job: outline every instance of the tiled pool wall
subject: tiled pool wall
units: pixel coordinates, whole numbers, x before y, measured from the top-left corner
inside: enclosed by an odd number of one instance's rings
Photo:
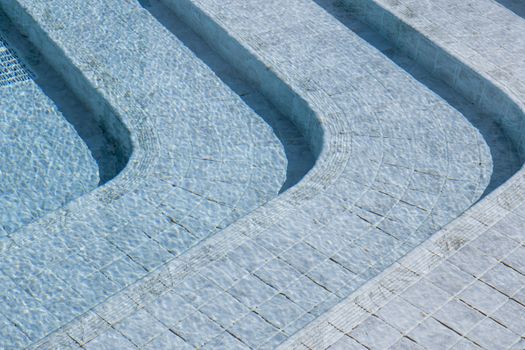
[[[464,110],[458,108],[483,134],[491,148],[496,169],[484,195],[489,193],[512,176],[521,166],[525,159],[525,119],[522,111],[504,90],[504,87],[495,86],[492,80],[483,77],[455,56],[440,47],[372,1],[352,1],[336,1],[337,6],[345,7],[360,20],[368,24],[401,52],[422,67],[432,76],[440,80],[476,106],[474,111],[468,107]],[[240,44],[228,34],[220,24],[211,19],[190,1],[159,0],[168,6],[194,30],[200,34],[213,48],[234,65],[253,83],[257,85],[272,102],[300,128],[317,156],[321,153],[323,131],[319,124],[318,118],[307,103],[279,78],[279,74],[255,59],[248,48]],[[501,131],[494,128],[503,129],[504,137],[493,137]],[[427,86],[439,94],[439,87]],[[490,118],[495,125],[487,125],[486,118]],[[447,100],[448,91],[441,96]],[[321,6],[328,1],[317,1]],[[455,101],[448,100],[453,106]]]
[[[217,23],[204,13],[190,1],[166,0],[160,0],[167,6],[191,28],[202,37],[231,64],[248,80],[253,84],[285,115],[297,126],[308,143],[315,157],[318,158],[323,149],[323,129],[317,115],[305,101],[279,78],[278,73],[269,69],[246,48],[233,38]]]
[[[417,30],[373,0],[341,0],[345,5],[363,21],[371,26],[403,52],[427,69],[432,74],[443,81],[473,103],[489,117],[494,119],[500,126],[511,140],[520,157],[521,163],[525,162],[525,119],[524,108],[521,101],[515,97],[507,87],[500,85],[490,77],[484,76],[484,72],[476,71],[467,63],[462,61],[458,55],[440,46],[440,43],[429,39]],[[408,18],[418,14],[410,12],[405,14]],[[498,73],[496,69],[492,73],[497,77]],[[424,0],[419,6],[425,6]],[[477,58],[473,54],[472,59]]]
[[[282,218],[287,218],[284,214],[300,205],[303,198],[317,195],[336,179],[349,152],[347,135],[348,129],[341,127],[344,121],[338,121],[331,113],[330,101],[323,101],[322,98],[316,100],[316,96],[309,96],[310,103],[306,102],[299,94],[294,92],[284,81],[293,81],[293,76],[284,77],[258,60],[248,49],[229,35],[220,25],[205,14],[191,0],[163,0],[196,31],[210,42],[228,61],[234,65],[267,96],[269,100],[279,108],[283,114],[288,115],[300,129],[319,161],[314,168],[314,171],[306,176],[304,181],[299,183],[296,188],[257,211],[264,214],[253,220],[249,218],[243,222],[251,224],[250,229],[241,229],[243,235],[256,237],[256,234],[264,230],[256,226],[266,225]],[[67,79],[70,84],[80,96],[85,96],[88,105],[93,105],[101,122],[112,136],[121,142],[122,154],[131,155],[130,165],[134,166],[133,162],[136,155],[133,148],[137,136],[129,133],[104,98],[105,93],[111,93],[111,89],[104,89],[111,85],[111,77],[100,77],[98,83],[101,91],[91,86],[74,63],[68,61],[70,56],[67,52],[62,52],[48,37],[16,1],[12,0],[7,0],[1,3],[7,5],[9,15],[29,33],[32,40],[50,60],[55,60],[58,69]],[[499,119],[502,127],[506,128],[523,155],[523,142],[516,131],[512,131],[512,126],[521,128],[521,123],[510,125],[512,120],[516,120],[516,113],[521,117],[521,109],[513,110],[513,102],[504,94],[499,93],[502,101],[492,105],[506,106],[506,112],[500,115]],[[481,81],[485,89],[491,89],[489,83],[485,83],[482,78],[463,68],[456,64],[449,67],[454,67],[455,74],[461,74],[469,81]],[[251,255],[241,249],[235,251],[234,256],[241,256],[239,263],[246,264],[245,268],[255,269],[261,266],[254,266],[260,262],[251,262]],[[297,226],[305,231],[316,230],[323,237],[325,226],[313,221],[304,225]],[[314,202],[310,203],[307,213],[318,213],[318,204],[329,206],[330,199],[327,194],[319,203]],[[413,56],[418,60],[423,56],[422,63],[437,61],[438,51],[430,55],[417,54]],[[316,307],[317,315],[333,305],[337,297],[330,300],[325,300]],[[468,96],[482,106],[491,100],[481,94],[477,95],[469,92]],[[244,247],[248,252],[259,244],[267,243],[270,238],[266,237],[254,243],[252,239]],[[187,255],[181,256],[180,269],[185,271],[179,275],[189,274],[190,270],[196,268],[191,264],[185,265],[184,259]],[[305,244],[301,240],[305,237],[299,237],[296,243],[309,252],[313,251],[320,255],[318,251],[312,248],[316,243]],[[295,259],[292,249],[288,253],[288,261],[302,272],[299,258]],[[281,223],[286,226],[280,230],[284,232],[289,231],[299,235],[292,219],[291,222]],[[204,258],[197,258],[188,261],[192,262],[205,260],[214,255],[212,247],[206,246]],[[338,298],[345,296],[356,288],[357,284],[338,290]],[[321,221],[330,221],[335,211],[322,212]],[[458,83],[457,89],[478,88],[475,82],[463,85]],[[117,197],[125,190],[124,186],[120,186],[120,190],[111,193],[113,198]],[[137,129],[141,128],[140,117],[137,121],[131,121]],[[122,98],[121,102],[125,105],[126,97],[119,95],[115,92],[117,98]],[[63,24],[57,23],[57,27],[52,30],[68,30],[59,26]],[[368,277],[372,274],[381,272],[377,270],[369,270]],[[312,173],[318,177],[316,182],[307,180],[312,179]],[[137,100],[129,100],[132,105],[137,107]],[[132,113],[140,112],[140,108],[133,108]],[[265,263],[269,256],[259,257]],[[334,230],[342,230],[342,227],[330,227]],[[97,67],[82,66],[87,70]],[[194,254],[198,257],[199,251],[194,249]],[[424,50],[427,46],[423,44],[419,46]],[[203,276],[195,275],[198,281]],[[438,74],[450,72],[434,71]],[[312,106],[312,100],[319,103]],[[167,269],[170,278],[172,270]],[[277,66],[279,57],[275,57]],[[308,94],[307,88],[302,92]],[[120,117],[127,121],[126,116]],[[268,245],[267,250],[273,249]],[[424,57],[431,57],[427,61]],[[304,67],[297,67],[298,71]],[[269,284],[263,285],[267,289]],[[272,237],[277,235],[272,232]],[[384,261],[387,266],[389,261]],[[276,340],[282,341],[283,337]],[[229,242],[224,244],[234,244]]]
[[[235,92],[243,101],[269,124],[283,146],[288,163],[286,181],[281,189],[281,193],[298,183],[313,166],[316,161],[307,142],[301,133],[288,117],[279,112],[260,92],[255,86],[244,79],[234,66],[226,61],[211,47],[168,8],[159,0],[140,0],[139,3],[147,10],[167,29],[174,35],[211,69],[220,78],[222,82]]]
[[[53,88],[46,88],[46,84],[56,84],[56,80],[61,79],[67,84],[66,88],[73,92],[74,96],[61,97],[63,105],[66,98],[74,98],[80,100],[86,107],[83,111],[88,113],[82,116],[73,116],[70,122],[75,126],[94,124],[98,125],[104,134],[103,139],[107,143],[100,148],[109,147],[114,155],[110,161],[113,164],[106,164],[102,166],[106,168],[101,176],[100,183],[103,184],[115,177],[126,165],[131,155],[133,149],[131,136],[128,130],[122,123],[100,91],[88,82],[84,76],[70,60],[66,53],[61,50],[49,39],[45,33],[24,11],[16,1],[1,1],[0,6],[1,14],[18,28],[13,31],[20,30],[24,35],[17,35],[21,41],[21,45],[26,51],[37,50],[33,55],[42,56],[45,61],[41,70],[48,73],[39,83],[47,94],[52,96]],[[98,154],[97,160],[103,158],[104,154]],[[105,152],[99,148],[98,152]],[[50,73],[48,67],[52,67]]]

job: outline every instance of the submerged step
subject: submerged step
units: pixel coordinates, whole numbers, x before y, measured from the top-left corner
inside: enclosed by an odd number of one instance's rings
[[[92,114],[69,89],[61,78],[46,62],[40,54],[14,27],[4,13],[0,11],[0,126],[0,231],[0,236],[9,235],[27,224],[92,190],[116,175],[125,161],[118,158],[118,150],[95,120]]]
[[[23,228],[0,244],[0,348],[25,348],[66,325],[119,292],[127,293],[127,287],[159,270],[168,262],[174,260],[278,195],[286,179],[287,159],[282,145],[270,126],[234,92],[222,83],[212,71],[136,2],[85,0],[61,2],[23,0],[0,2],[10,18],[94,111],[100,125],[121,144],[130,160],[114,179]],[[217,248],[231,243],[218,241]]]
[[[137,190],[89,209],[89,217],[98,218],[95,225],[74,210],[66,224],[49,227],[62,229],[62,237],[42,236],[41,241],[69,247],[70,258],[43,257],[52,268],[33,267],[38,278],[28,280],[8,264],[2,267],[10,288],[21,293],[7,298],[24,302],[1,305],[9,323],[32,333],[26,344],[47,336],[36,345],[144,347],[245,348],[274,348],[409,252],[476,202],[488,187],[493,169],[492,152],[480,132],[457,110],[310,0],[247,0],[164,0],[165,4],[256,86],[274,105],[298,127],[317,159],[309,173],[285,193],[229,226],[225,226],[273,196],[282,183],[284,161],[277,140],[230,90],[221,90],[217,78],[173,37],[134,2],[86,0],[50,3],[43,0],[10,1],[24,5],[11,12],[21,23],[34,19],[58,45],[66,48],[78,66],[94,67],[84,56],[96,57],[96,69],[84,71],[105,91],[110,90],[116,110],[130,110],[142,117],[156,115],[151,130],[159,130],[159,158]],[[36,301],[50,325],[17,316],[18,305]],[[95,33],[84,41],[70,39],[75,31],[63,31],[87,20]],[[26,263],[23,257],[36,248],[29,245],[3,254],[7,262]],[[245,158],[241,162],[218,162],[216,143]],[[104,24],[110,27],[120,46],[107,48]],[[65,295],[74,309],[54,306]],[[109,73],[121,68],[127,79],[120,80]],[[129,115],[125,119],[133,132],[141,132]],[[249,196],[239,196],[239,181],[247,186]],[[195,99],[207,95],[209,103],[197,104]],[[159,74],[158,66],[174,68]],[[86,273],[78,274],[78,266],[86,267]],[[243,139],[260,148],[251,149]],[[121,60],[105,60],[107,54]],[[180,97],[175,103],[170,92]],[[193,150],[203,151],[193,158]],[[175,119],[177,131],[170,128]]]
[[[510,136],[507,127],[499,123],[497,118],[488,111],[484,110],[477,104],[467,99],[463,93],[454,86],[454,82],[445,78],[454,75],[455,66],[451,65],[448,73],[437,72],[433,68],[423,64],[423,55],[409,54],[404,50],[399,48],[397,43],[389,40],[379,31],[362,21],[366,18],[364,14],[337,0],[313,0],[347,27],[377,49],[401,68],[441,97],[451,106],[464,116],[473,126],[479,130],[485,143],[489,146],[493,163],[492,175],[489,183],[486,188],[482,198],[490,193],[512,177],[521,167],[523,163],[518,150],[518,146]],[[444,66],[443,71],[448,71]]]
[[[314,165],[315,159],[306,140],[290,119],[279,112],[261,93],[256,87],[246,81],[246,77],[236,70],[235,66],[227,62],[200,37],[159,0],[139,0],[142,6],[155,16],[160,23],[180,40],[200,59],[213,70],[216,75],[229,87],[240,96],[243,101],[270,125],[283,146],[288,161],[287,170],[287,179],[280,191],[283,192],[297,184]]]

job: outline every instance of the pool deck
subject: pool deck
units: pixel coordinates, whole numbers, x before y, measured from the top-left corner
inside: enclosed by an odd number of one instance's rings
[[[115,180],[11,237],[1,248],[2,298],[0,341],[5,347],[110,349],[259,348],[325,349],[452,348],[518,349],[523,346],[525,302],[525,174],[522,170],[475,205],[490,184],[494,154],[476,128],[453,106],[324,9],[310,0],[162,0],[190,27],[197,32],[284,115],[296,124],[317,157],[316,164],[298,184],[273,199],[285,179],[284,152],[270,128],[146,10],[133,1],[80,1],[8,0],[1,2],[9,16],[51,57],[61,50],[71,62],[63,69],[78,70],[69,83],[88,96],[101,95],[111,108],[107,118],[117,115],[130,131],[134,148],[128,167]],[[349,10],[387,38],[390,43],[500,123],[523,161],[525,147],[524,86],[525,23],[521,17],[490,0],[460,3],[444,0],[430,2],[362,0]],[[188,243],[177,219],[166,222],[165,213],[176,215],[181,203],[201,203],[192,193],[208,175],[223,170],[193,167],[182,148],[188,144],[213,152],[211,137],[253,173],[243,182],[244,167],[227,169],[223,176],[263,192],[255,202],[244,196],[234,198],[241,206],[225,213],[210,203],[199,210],[177,214],[202,221],[187,230],[198,238]],[[72,257],[57,257],[56,246],[66,246],[88,264],[69,263]],[[27,256],[47,245],[50,254],[39,258],[37,266],[23,264]],[[220,129],[201,137],[191,132],[202,120]],[[156,243],[157,249],[136,249],[136,231]],[[17,307],[36,307],[41,312],[32,318],[17,315]],[[125,258],[128,265],[142,262],[142,275],[115,264]],[[83,234],[116,245],[123,258]],[[30,294],[9,296],[8,292],[29,287]],[[170,256],[159,254],[163,241],[170,245]],[[38,284],[19,272],[22,267],[27,275],[43,277]],[[81,294],[102,286],[105,293]],[[99,273],[109,282],[86,278]],[[60,273],[76,273],[81,279],[74,280]],[[200,179],[182,192],[189,179]],[[79,270],[84,266],[95,268],[96,273]],[[223,196],[229,192],[219,188],[214,194]],[[48,311],[62,301],[63,308]],[[78,41],[78,33],[91,33]],[[202,224],[209,215],[216,220]]]

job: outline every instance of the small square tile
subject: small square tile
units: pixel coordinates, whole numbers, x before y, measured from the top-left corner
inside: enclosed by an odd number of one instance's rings
[[[212,300],[222,293],[222,289],[212,281],[199,274],[187,276],[174,290],[174,291],[191,304],[197,308]]]
[[[386,349],[397,342],[402,337],[401,333],[380,319],[374,316],[370,316],[352,331],[349,335],[360,343],[370,348],[377,349]]]
[[[228,330],[244,343],[253,348],[257,348],[273,337],[277,333],[277,329],[268,323],[258,315],[252,312],[236,323]]]
[[[481,280],[501,292],[508,296],[512,296],[523,286],[525,286],[525,276],[514,270],[500,263],[490,270],[484,274],[481,278]]]
[[[492,315],[490,316],[512,331],[521,336],[525,336],[525,306],[522,305],[513,300],[509,300]]]
[[[458,298],[467,304],[476,309],[486,314],[490,314],[496,310],[508,300],[506,296],[484,283],[480,281],[477,281],[461,293],[459,294]]]
[[[187,343],[183,339],[176,335],[169,330],[158,336],[144,346],[144,350],[170,350],[174,349],[187,350],[195,349]]]
[[[467,339],[464,338],[462,339],[451,348],[454,350],[481,350],[481,348]]]
[[[504,235],[492,230],[489,230],[476,239],[471,243],[472,247],[473,247],[494,258],[498,260],[502,258],[520,244],[518,242]]]
[[[493,226],[493,229],[503,234],[507,235],[507,236],[520,242],[525,242],[525,232],[522,227],[525,227],[525,215],[520,216],[514,213],[510,213],[504,218]],[[525,208],[523,205],[522,208]]]
[[[407,338],[408,337],[403,337],[391,347],[390,346],[389,350],[424,350],[424,348],[411,339]]]
[[[334,293],[335,293],[345,286],[350,280],[351,282],[356,275],[334,261],[329,259],[323,262],[312,270],[310,270],[306,275],[320,285]]]
[[[250,313],[250,309],[245,306],[228,293],[223,293],[200,308],[200,311],[225,328],[230,327],[235,322],[244,317]]]
[[[420,309],[416,307],[399,297],[396,297],[377,312],[377,315],[392,326],[404,333],[411,329],[424,320],[427,314]]]
[[[253,275],[249,275],[241,279],[227,292],[235,298],[245,305],[250,308],[254,308],[259,305],[268,300],[278,292],[276,290]]]
[[[446,292],[432,284],[432,283],[424,279],[422,279],[402,293],[401,297],[413,305],[428,313],[431,313],[446,303],[450,299],[450,295]]]
[[[281,254],[280,253],[280,257],[299,271],[305,273],[311,270],[318,265],[328,258],[312,247],[302,242],[300,242]]]
[[[304,328],[310,323],[315,320],[316,317],[313,314],[309,313],[305,313],[284,328],[282,332],[290,336],[294,334]]]
[[[462,271],[462,270],[446,261],[445,261],[429,273],[425,278],[433,283],[440,288],[452,294],[456,294],[463,289],[474,280],[473,276]]]
[[[458,341],[460,337],[459,335],[432,318],[429,318],[408,334],[409,337],[425,348],[432,349],[444,349],[450,347]]]
[[[486,317],[479,312],[469,307],[461,301],[453,300],[446,304],[432,316],[453,329],[458,333],[464,335],[480,321]]]
[[[519,340],[510,347],[509,350],[521,350],[525,349],[525,338],[522,338]]]
[[[251,272],[262,266],[273,257],[273,254],[264,248],[260,246],[252,240],[246,242],[228,254],[228,257],[241,267],[250,272]]]
[[[177,230],[172,228],[161,233],[154,238],[162,247],[175,256],[182,254],[195,244],[199,240],[187,231],[183,229],[179,229]]]
[[[110,330],[97,337],[86,344],[84,348],[88,350],[105,350],[124,349],[128,350],[139,349],[120,333],[114,329],[110,329]]]
[[[347,336],[344,336],[340,339],[334,344],[329,347],[328,350],[366,350],[366,348],[355,340]]]
[[[136,248],[128,254],[133,260],[141,265],[146,269],[150,271],[161,265],[172,258],[174,256],[171,254],[157,243],[157,242],[150,240],[144,244]]]
[[[258,349],[263,350],[272,350],[277,349],[279,345],[285,342],[287,338],[283,333],[279,332],[271,337],[271,338],[262,344]]]
[[[202,348],[204,350],[214,350],[218,349],[237,350],[249,350],[250,348],[239,340],[227,332],[226,332],[214,338],[205,344]]]
[[[488,318],[486,318],[481,322],[472,330],[468,333],[467,337],[476,343],[487,349],[506,349],[518,341],[520,337],[516,334],[505,328],[496,322]]]
[[[234,261],[227,257],[224,257],[209,265],[204,269],[200,271],[200,274],[214,282],[222,288],[226,290],[242,278],[250,274],[248,271],[242,268],[234,262]]]
[[[147,242],[149,239],[147,235],[141,229],[133,227],[128,227],[121,230],[116,231],[107,236],[107,239],[113,244],[123,251],[127,253],[131,251],[141,245]]]
[[[133,312],[139,309],[139,305],[132,299],[131,299],[127,293],[117,293],[105,300],[105,301],[94,308],[93,311],[108,323],[113,324],[117,323],[129,314],[128,312]],[[123,312],[122,310],[127,310]]]
[[[195,347],[199,348],[212,339],[222,333],[225,330],[201,312],[197,312],[191,314],[186,318],[170,328],[174,333]]]
[[[125,287],[136,281],[145,275],[146,275],[147,271],[143,267],[132,260],[127,256],[112,263],[108,266],[101,270],[103,274],[107,276],[109,279],[118,284],[122,287]]]
[[[480,251],[474,248],[469,245],[467,245],[449,258],[448,261],[456,266],[462,270],[474,276],[479,277],[486,271],[497,264],[497,260],[491,257],[484,254]]]
[[[144,309],[142,309],[116,324],[115,329],[117,330],[136,345],[140,347],[168,329]]]
[[[277,258],[270,261],[266,264],[254,272],[255,275],[268,284],[272,286],[277,290],[281,290],[292,283],[300,277],[301,277],[301,273],[283,260]]]
[[[503,262],[510,266],[512,268],[520,272],[520,273],[525,275],[525,246],[520,246],[520,247],[508,256],[503,259]]]
[[[172,291],[171,291],[164,294],[149,304],[145,306],[149,313],[168,327],[175,325],[178,322],[192,314],[198,311],[188,302],[179,295]]]
[[[329,297],[318,304],[308,312],[310,313],[317,317],[320,316],[329,310],[343,300],[344,299],[335,294],[330,294]]]
[[[282,294],[278,294],[266,302],[256,308],[256,312],[273,325],[279,329],[283,329],[287,326],[292,323],[302,315],[307,312],[293,302],[288,298]]]
[[[525,287],[524,287],[514,294],[513,299],[524,305],[525,305]]]

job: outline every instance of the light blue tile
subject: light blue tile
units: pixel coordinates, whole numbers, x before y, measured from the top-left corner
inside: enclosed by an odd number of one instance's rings
[[[144,345],[159,335],[167,330],[167,328],[144,309],[142,309],[121,321],[114,326],[115,329],[139,347]]]
[[[253,348],[260,346],[277,334],[277,329],[272,326],[256,314],[255,313],[251,313],[239,321],[230,328],[230,332],[243,341],[244,343]]]

